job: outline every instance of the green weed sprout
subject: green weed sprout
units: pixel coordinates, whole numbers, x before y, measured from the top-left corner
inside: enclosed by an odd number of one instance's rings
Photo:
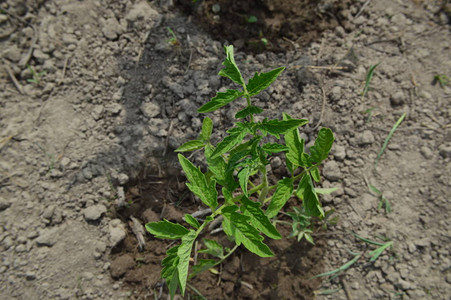
[[[447,75],[443,74],[438,74],[436,75],[435,75],[433,80],[433,84],[439,83],[440,87],[444,88],[446,86],[450,86],[451,84],[451,80]]]
[[[188,227],[165,220],[146,224],[146,230],[157,238],[182,241],[168,250],[162,264],[161,277],[165,279],[172,300],[178,288],[184,296],[188,279],[223,262],[241,245],[253,253],[261,257],[270,257],[274,254],[264,241],[262,234],[272,239],[281,239],[281,235],[270,220],[276,217],[289,199],[295,194],[302,202],[302,208],[304,216],[324,218],[325,214],[317,194],[314,183],[321,181],[318,166],[327,158],[335,137],[330,129],[322,128],[309,153],[305,152],[304,145],[305,141],[300,138],[299,128],[309,122],[304,119],[295,119],[284,113],[282,121],[278,119],[255,121],[255,115],[262,113],[263,109],[252,104],[251,98],[270,86],[285,68],[281,67],[265,73],[256,73],[246,84],[235,62],[233,45],[225,47],[226,57],[219,75],[228,78],[241,87],[237,89],[229,89],[224,92],[218,92],[212,100],[198,109],[198,113],[210,113],[240,98],[246,99],[246,107],[235,114],[237,120],[232,128],[228,129],[225,138],[214,146],[210,139],[213,128],[213,121],[208,117],[204,118],[199,139],[188,141],[178,148],[175,152],[184,152],[203,149],[208,167],[205,174],[181,153],[177,156],[188,180],[187,187],[207,206],[211,209],[211,214],[201,223],[189,213],[184,216]],[[236,245],[231,249],[227,249],[216,241],[203,239],[204,248],[197,252],[215,259],[200,259],[190,269],[190,260],[194,243],[210,222],[222,216],[222,227],[225,233]],[[285,153],[287,169],[292,173],[289,177],[281,179],[274,185],[270,185],[267,170],[270,155],[281,152]],[[270,137],[275,138],[276,142],[268,142]]]
[[[381,63],[377,63],[376,65],[371,65],[366,76],[364,89],[363,90],[361,96],[361,101],[363,102],[366,95],[370,88],[370,83],[372,79],[374,72],[375,68]]]
[[[169,27],[167,27],[167,29],[171,37],[171,38],[166,41],[173,46],[178,46],[179,44],[179,42],[173,30]]]
[[[27,65],[27,67],[30,71],[32,75],[32,77],[31,79],[27,79],[27,82],[32,83],[33,83],[37,86],[39,86],[40,85],[42,76],[46,74],[46,72],[45,70],[40,72],[39,73],[34,70],[35,69],[30,66],[31,65]]]
[[[370,257],[369,262],[373,262],[378,259],[381,254],[387,249],[393,247],[393,241],[386,240],[384,244],[376,241],[370,240],[360,236],[353,232],[351,232],[356,238],[366,243],[366,244],[378,246],[375,250],[371,251],[368,253]],[[367,253],[365,252],[357,253],[349,251],[354,257],[350,260],[341,266],[334,270],[319,274],[314,276],[309,279],[311,279],[333,275],[330,279],[331,280],[339,275],[348,269],[358,261],[362,257]]]

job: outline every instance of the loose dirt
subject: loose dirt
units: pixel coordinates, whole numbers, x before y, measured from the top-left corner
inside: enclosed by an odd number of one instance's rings
[[[272,2],[220,1],[146,1],[74,0],[48,1],[5,0],[0,3],[0,51],[2,66],[0,74],[0,299],[152,299],[166,296],[167,290],[159,278],[159,263],[168,244],[145,234],[146,248],[140,253],[131,227],[133,215],[142,223],[163,218],[180,221],[182,214],[204,208],[187,192],[172,149],[197,136],[203,117],[195,111],[221,88],[233,87],[219,76],[225,42],[239,47],[235,58],[246,78],[256,71],[266,71],[279,66],[288,67],[277,81],[254,101],[266,110],[264,117],[281,118],[282,112],[311,121],[302,134],[310,146],[321,126],[332,128],[337,138],[330,157],[322,169],[322,187],[338,187],[333,194],[320,197],[326,210],[335,209],[339,224],[315,235],[315,247],[287,239],[268,243],[278,256],[263,261],[241,249],[217,270],[220,274],[203,273],[189,283],[209,299],[274,299],[448,299],[451,294],[449,199],[451,195],[451,87],[434,82],[435,75],[451,76],[449,13],[450,1],[324,1]],[[215,123],[213,141],[218,141],[243,103],[239,103],[209,115]],[[373,240],[390,239],[394,245],[371,264],[368,253],[374,249],[356,239],[350,231]],[[313,275],[335,269],[353,258],[349,251],[366,253],[356,264],[332,280],[306,280]],[[377,167],[373,164],[392,126],[404,112],[407,116],[393,135]],[[377,208],[380,200],[367,186],[375,185],[392,205],[392,213]],[[361,96],[368,69],[377,64],[367,96]],[[270,164],[277,177],[285,174],[278,157]],[[190,158],[197,165],[205,166],[198,152]],[[172,43],[168,26],[174,32],[177,42]],[[195,291],[188,289],[186,297],[196,297]],[[290,228],[277,225],[286,236]],[[231,25],[220,25],[217,21],[231,20]],[[214,236],[227,243],[220,232]],[[220,11],[213,12],[214,5],[219,3]],[[256,23],[248,22],[251,15],[256,17]]]

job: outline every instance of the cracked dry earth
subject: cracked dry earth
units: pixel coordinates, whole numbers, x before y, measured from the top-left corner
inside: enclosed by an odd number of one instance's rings
[[[451,87],[434,82],[435,75],[451,76],[450,1],[413,1],[409,0],[345,1],[339,12],[330,9],[339,1],[322,1],[314,8],[318,15],[337,22],[314,35],[270,31],[268,49],[251,49],[241,40],[208,33],[192,11],[187,11],[184,1],[36,0],[7,0],[1,2],[0,25],[1,84],[0,115],[0,299],[154,299],[167,297],[158,275],[162,251],[151,236],[147,234],[145,251],[139,252],[131,227],[133,217],[142,223],[164,217],[175,221],[184,213],[203,208],[200,204],[183,193],[183,177],[171,150],[197,136],[203,118],[195,110],[228,83],[217,76],[223,57],[222,45],[233,43],[237,47],[236,60],[245,76],[283,65],[288,67],[280,78],[255,101],[266,110],[266,117],[281,117],[282,112],[311,121],[302,134],[307,144],[313,140],[320,126],[330,127],[337,137],[331,155],[322,170],[322,187],[339,187],[334,193],[320,198],[326,209],[335,209],[339,222],[316,237],[317,245],[309,247],[290,238],[272,246],[282,255],[279,269],[249,256],[233,256],[220,275],[208,274],[190,283],[210,299],[448,299],[451,295],[450,247],[451,145]],[[393,246],[371,264],[367,255],[336,278],[308,281],[312,275],[338,268],[354,257],[348,251],[369,253],[373,248],[356,239],[350,231],[373,240],[381,236],[393,241]],[[239,104],[212,114],[217,140],[240,108]],[[407,116],[396,130],[376,168],[374,162],[391,128],[403,113]],[[377,187],[391,204],[392,213],[378,209],[379,198],[368,189],[368,183]],[[258,17],[274,25],[273,15],[285,16],[263,1],[267,10],[258,10]],[[361,96],[368,68],[378,63],[367,96]],[[273,175],[283,174],[282,159],[276,156],[271,162]],[[199,11],[211,11],[211,1],[199,1]],[[178,41],[177,46],[169,43],[168,27],[173,29]],[[120,207],[123,192],[130,207],[125,213]],[[214,21],[228,17],[215,9]],[[203,165],[201,156],[196,154],[191,160]],[[196,295],[189,289],[185,299]],[[242,31],[259,32],[245,26]],[[274,270],[273,276],[267,276],[267,269]]]

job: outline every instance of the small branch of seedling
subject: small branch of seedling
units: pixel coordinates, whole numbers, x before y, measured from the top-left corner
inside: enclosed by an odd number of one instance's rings
[[[221,264],[241,245],[251,252],[261,257],[270,257],[275,255],[264,241],[263,234],[272,239],[283,238],[274,225],[278,220],[274,220],[290,198],[294,195],[302,201],[302,208],[294,208],[294,213],[286,213],[293,218],[293,234],[299,240],[303,237],[313,244],[313,240],[308,227],[310,218],[314,217],[324,221],[326,216],[320,203],[315,183],[321,181],[318,166],[327,158],[335,137],[329,128],[321,128],[309,154],[304,151],[305,141],[300,138],[299,128],[308,123],[306,119],[295,119],[283,112],[283,119],[255,121],[254,116],[263,112],[262,108],[253,105],[252,98],[270,86],[283,71],[284,66],[265,73],[255,73],[246,84],[234,59],[233,45],[225,47],[226,57],[219,75],[228,78],[240,87],[236,89],[228,89],[224,92],[218,92],[212,100],[198,109],[198,113],[210,113],[240,98],[246,99],[246,106],[234,115],[237,120],[232,128],[228,129],[225,138],[214,146],[210,140],[213,128],[213,122],[209,117],[204,118],[201,132],[198,139],[186,142],[175,151],[184,152],[203,149],[208,167],[205,174],[181,153],[177,156],[186,176],[188,189],[202,201],[210,209],[202,224],[192,215],[186,214],[184,219],[190,228],[165,220],[146,224],[146,229],[157,238],[177,240],[182,240],[179,244],[168,249],[162,262],[163,268],[160,276],[166,280],[172,300],[178,288],[183,296],[187,286],[187,280],[206,270],[218,273],[214,267]],[[217,218],[222,218],[222,230],[235,245],[231,250],[213,240],[203,239],[204,248],[197,251],[198,254],[213,258],[197,258],[197,264],[190,267],[191,252],[194,244],[205,228]],[[271,156],[278,153],[284,153],[287,167],[292,176],[280,180],[274,185],[269,184],[267,167]],[[267,142],[267,137],[272,137],[275,141]]]

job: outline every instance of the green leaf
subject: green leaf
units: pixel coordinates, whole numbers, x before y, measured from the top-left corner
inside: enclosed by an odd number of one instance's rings
[[[304,233],[304,236],[307,241],[314,245],[315,245],[314,241],[311,235],[309,234],[311,233]]]
[[[182,296],[184,295],[188,274],[190,256],[193,244],[198,234],[193,230],[191,229],[189,233],[182,237],[182,242],[177,251],[177,256],[179,257],[179,261],[177,265],[177,269],[178,273],[180,288]]]
[[[285,134],[291,130],[299,127],[308,123],[308,121],[304,119],[293,119],[289,120],[263,120],[262,122],[258,123],[258,128],[263,131],[269,133],[277,138],[280,138],[280,134]]]
[[[263,233],[269,237],[273,239],[281,239],[282,237],[280,234],[260,207],[260,203],[251,201],[246,197],[242,197],[241,201],[243,205],[242,204],[241,208],[245,214],[251,217],[251,223],[254,227],[259,229]]]
[[[247,196],[248,196],[248,190],[247,190],[250,173],[250,171],[251,171],[249,166],[247,166],[243,168],[238,172],[237,177],[238,177],[240,186],[244,195]]]
[[[192,215],[188,214],[184,214],[186,215],[184,217],[186,222],[190,225],[196,229],[198,229],[200,226],[200,224],[197,219],[195,219]]]
[[[250,16],[247,20],[248,23],[256,23],[257,21],[257,17],[252,15],[253,16]]]
[[[258,230],[249,224],[250,217],[234,212],[229,213],[223,213],[224,219],[230,222],[230,228],[231,234],[235,239],[238,244],[242,243],[249,251],[262,257],[270,257],[274,255],[266,244],[263,243],[263,237],[260,235]]]
[[[224,48],[227,56],[224,62],[222,63],[225,67],[219,73],[220,76],[223,76],[228,78],[240,85],[243,86],[245,85],[244,80],[235,62],[234,57],[234,50],[233,45],[229,45],[231,46],[225,46]]]
[[[374,262],[383,252],[386,248],[391,247],[393,245],[393,241],[391,241],[384,244],[384,245],[370,252],[369,254],[371,257],[370,262]]]
[[[233,196],[232,192],[225,187],[222,188],[222,193],[224,197],[226,205],[227,204],[233,205],[234,204],[233,201]]]
[[[251,105],[238,112],[235,114],[235,118],[239,119],[243,119],[252,114],[258,114],[263,112],[264,110],[258,107],[254,106]]]
[[[203,120],[202,127],[201,135],[200,136],[201,140],[205,143],[207,143],[211,140],[210,139],[212,132],[213,127],[213,123],[211,119],[207,117],[206,116]]]
[[[170,297],[171,297],[171,300],[174,299],[175,294],[178,286],[180,286],[178,270],[177,268],[174,268],[174,272],[172,273],[172,277],[168,281]]]
[[[235,146],[243,140],[247,133],[247,131],[243,130],[239,131],[236,131],[233,133],[225,137],[216,147],[216,148],[211,155],[212,160],[213,159],[229,151]]]
[[[147,231],[152,234],[157,238],[166,239],[178,239],[182,237],[190,231],[181,225],[173,223],[164,219],[163,221],[157,222],[151,222],[145,225]]]
[[[207,248],[208,249],[204,249],[197,251],[200,253],[206,253],[219,258],[223,258],[224,256],[224,251],[223,246],[214,240],[204,239],[204,243]]]
[[[287,178],[280,180],[277,184],[276,190],[271,198],[271,202],[266,210],[266,215],[268,218],[272,218],[278,214],[278,213],[290,198],[293,192],[293,182],[292,178]]]
[[[284,151],[288,151],[289,149],[287,146],[276,143],[266,143],[268,144],[264,144],[262,147],[263,150],[268,153],[276,153]]]
[[[329,152],[332,146],[334,139],[334,137],[332,131],[328,128],[322,128],[319,132],[314,144],[310,149],[310,153],[311,153],[310,159],[312,163],[319,163],[328,157]]]
[[[368,186],[370,190],[376,194],[378,196],[382,196],[382,192],[377,188],[374,185],[370,184]]]
[[[171,248],[167,250],[166,255],[166,257],[162,260],[162,264],[163,268],[161,272],[161,277],[167,279],[168,281],[172,279],[173,274],[176,269],[176,266],[178,262],[178,258],[177,253],[179,245],[176,246]],[[177,279],[178,281],[178,276]]]
[[[312,180],[310,174],[306,173],[302,178],[297,189],[296,194],[303,202],[304,209],[307,216],[319,216],[324,217],[324,212],[318,197],[315,191]]]
[[[187,159],[183,155],[179,154],[178,157],[181,165],[190,183],[186,183],[187,187],[196,195],[200,198],[202,202],[208,206],[214,211],[218,204],[217,200],[217,196],[216,183],[214,179],[209,183],[208,183],[204,174],[197,168]]]
[[[198,274],[202,273],[202,272],[215,266],[217,262],[215,261],[217,260],[207,259],[199,259],[198,262],[198,264],[193,266],[191,270],[191,272],[188,277],[188,279],[190,279],[194,277]]]
[[[319,171],[318,167],[315,166],[310,169],[310,173],[315,182],[320,182],[320,180],[321,180]]]
[[[206,113],[214,111],[220,108],[237,99],[243,95],[243,92],[237,90],[233,90],[229,89],[225,92],[217,92],[216,96],[210,101],[205,104],[200,108],[198,110],[199,113]]]
[[[205,145],[203,141],[199,140],[192,140],[185,143],[175,150],[175,152],[184,152],[196,150],[203,148]]]
[[[285,138],[285,142],[289,149],[288,154],[287,152],[286,156],[289,162],[296,166],[301,166],[303,165],[301,157],[304,150],[304,140],[300,138],[300,136],[298,128],[296,128],[287,132],[286,131],[284,138]],[[283,114],[283,119],[286,120],[290,120],[292,119],[288,114],[284,113]]]
[[[256,72],[253,78],[251,78],[246,86],[246,88],[250,96],[253,96],[258,94],[265,89],[271,85],[275,80],[282,72],[285,68],[286,67],[280,67],[266,73],[260,73]]]
[[[227,171],[227,164],[222,156],[218,156],[212,160],[211,155],[214,151],[214,147],[207,145],[205,148],[205,154],[207,162],[209,167],[208,168],[211,173],[213,173],[214,177],[219,184],[228,188],[233,191],[238,185],[235,181],[233,177],[233,171]]]

